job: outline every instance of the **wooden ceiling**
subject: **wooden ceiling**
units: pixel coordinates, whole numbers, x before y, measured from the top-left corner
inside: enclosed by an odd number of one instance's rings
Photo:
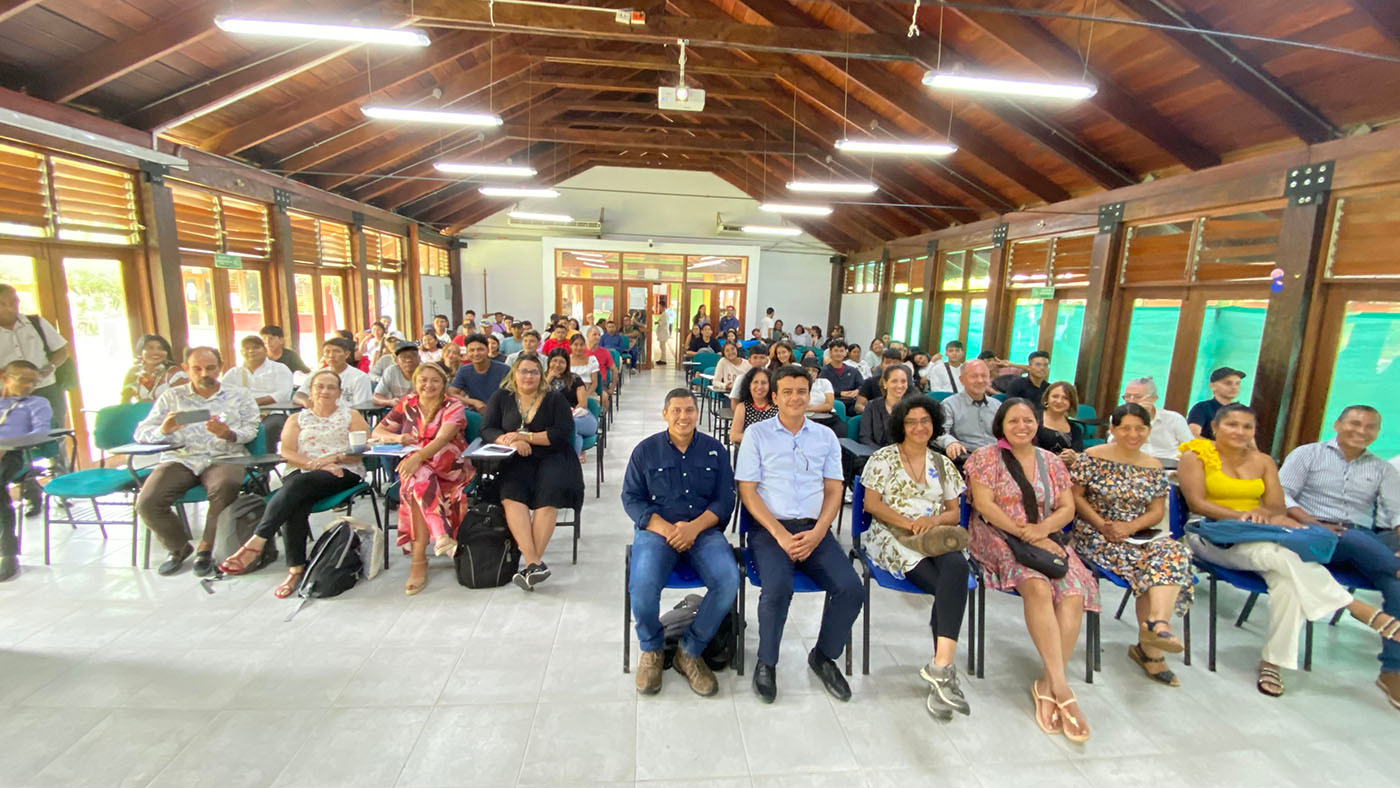
[[[531,163],[550,184],[600,164],[710,171],[757,199],[786,197],[785,183],[795,176],[873,178],[881,190],[822,219],[795,222],[833,248],[849,250],[1021,208],[1209,166],[1260,151],[1330,139],[1400,116],[1400,5],[1394,0],[974,0],[921,4],[917,36],[907,36],[914,4],[868,0],[597,0],[554,4],[475,0],[304,0],[295,11],[300,18],[423,27],[433,44],[408,50],[225,35],[212,24],[216,14],[286,18],[286,4],[234,0],[0,0],[0,84],[277,172],[454,232],[506,207],[477,193],[477,183],[441,177],[431,163],[444,158]],[[1095,98],[1073,105],[952,96],[923,88],[921,76],[938,63],[1041,78],[1089,78],[1099,86]],[[377,103],[498,112],[506,125],[485,132],[367,120],[358,109],[370,99]],[[960,151],[942,160],[858,157],[836,152],[832,143],[845,135],[954,141]],[[709,93],[704,113],[664,113],[656,108],[655,87],[675,84],[679,38],[689,39],[687,81]],[[646,25],[624,25],[595,9],[645,6]],[[1188,29],[1250,34],[1256,38],[1203,36]],[[1284,39],[1381,57],[1298,46],[1269,39]]]

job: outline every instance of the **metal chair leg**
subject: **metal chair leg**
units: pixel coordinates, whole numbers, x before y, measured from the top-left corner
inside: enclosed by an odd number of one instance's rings
[[[1094,643],[1094,639],[1097,622],[1097,614],[1092,612],[1088,612],[1087,617],[1088,621],[1085,642],[1085,679],[1086,683],[1092,684],[1093,680],[1094,652],[1096,647]]]
[[[625,549],[623,595],[624,602],[623,629],[623,673],[630,673],[630,631],[631,625],[630,602],[630,562],[632,550],[632,545],[627,545]]]
[[[1313,645],[1314,628],[1312,621],[1305,621],[1305,648],[1303,669],[1310,672],[1312,667]]]
[[[1259,595],[1258,593],[1251,593],[1240,613],[1235,623],[1237,628],[1242,626],[1248,619],[1256,602]]]
[[[1218,616],[1217,601],[1218,582],[1214,574],[1211,574],[1209,580],[1211,598],[1209,608],[1208,643],[1208,670],[1212,672],[1216,671],[1216,648],[1217,620]]]
[[[870,645],[870,607],[871,595],[869,571],[867,567],[864,576],[863,636],[862,675],[869,675]]]
[[[979,582],[977,606],[978,624],[978,637],[977,650],[978,654],[976,674],[979,679],[984,678],[985,671],[986,649],[985,643],[986,625],[985,611],[986,591],[985,584]]]
[[[747,582],[745,568],[742,564],[742,558],[740,558],[740,569],[741,579],[738,596],[738,607],[740,612],[736,637],[736,646],[735,653],[737,674],[742,677],[745,672],[746,614],[746,588]]]
[[[572,552],[571,563],[577,565],[578,545],[581,527],[581,509],[574,509],[574,520],[572,546]]]
[[[1191,626],[1191,615],[1189,610],[1183,615],[1183,630],[1185,650],[1183,659],[1184,665],[1191,666],[1192,662],[1191,655],[1192,655]]]
[[[1124,593],[1116,612],[1114,616],[1115,620],[1121,620],[1129,600],[1132,595],[1131,589],[1124,589]]]
[[[967,645],[967,666],[966,671],[970,676],[975,673],[976,665],[975,661],[978,630],[976,612],[976,589],[969,589],[965,618],[967,619],[968,632]]]

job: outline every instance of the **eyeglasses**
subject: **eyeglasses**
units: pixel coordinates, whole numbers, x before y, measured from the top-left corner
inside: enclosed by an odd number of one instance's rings
[[[520,369],[515,373],[519,376],[524,377],[538,377],[541,373],[535,369]]]
[[[1126,402],[1149,402],[1156,399],[1158,395],[1152,394],[1122,394],[1122,400]]]
[[[932,420],[928,418],[924,418],[922,419],[918,419],[910,420],[906,419],[903,423],[906,428],[913,427],[932,426]]]

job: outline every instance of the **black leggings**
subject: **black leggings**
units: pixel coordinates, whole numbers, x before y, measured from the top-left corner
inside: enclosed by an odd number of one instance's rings
[[[905,573],[906,579],[934,597],[930,621],[930,625],[935,638],[942,637],[957,641],[962,625],[966,607],[968,578],[970,570],[967,560],[960,550],[935,557],[926,557]]]
[[[298,471],[290,472],[284,479],[282,486],[268,503],[264,515],[255,530],[255,535],[267,539],[274,539],[280,527],[283,532],[284,546],[288,567],[305,566],[307,545],[310,536],[309,515],[314,504],[324,498],[349,489],[360,483],[362,478],[346,470],[339,478],[328,471]]]

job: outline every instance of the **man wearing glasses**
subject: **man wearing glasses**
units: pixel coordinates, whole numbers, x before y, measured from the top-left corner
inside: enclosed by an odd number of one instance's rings
[[[758,526],[748,534],[748,544],[763,584],[759,604],[759,648],[753,688],[763,702],[770,703],[776,698],[776,664],[793,589],[794,566],[827,592],[817,645],[808,654],[808,664],[832,696],[846,702],[851,691],[835,661],[845,647],[863,602],[863,587],[848,558],[829,531],[842,503],[842,470],[839,444],[833,431],[806,419],[810,383],[805,368],[789,364],[776,372],[772,396],[778,407],[778,417],[749,426],[740,449],[735,475],[742,503]]]
[[[1174,462],[1179,459],[1179,445],[1195,438],[1190,430],[1185,417],[1178,413],[1156,407],[1158,392],[1153,378],[1149,376],[1131,380],[1125,387],[1121,399],[1126,403],[1135,403],[1145,408],[1152,417],[1147,444],[1143,447],[1146,452],[1157,459]],[[1111,431],[1108,441],[1113,440]]]

